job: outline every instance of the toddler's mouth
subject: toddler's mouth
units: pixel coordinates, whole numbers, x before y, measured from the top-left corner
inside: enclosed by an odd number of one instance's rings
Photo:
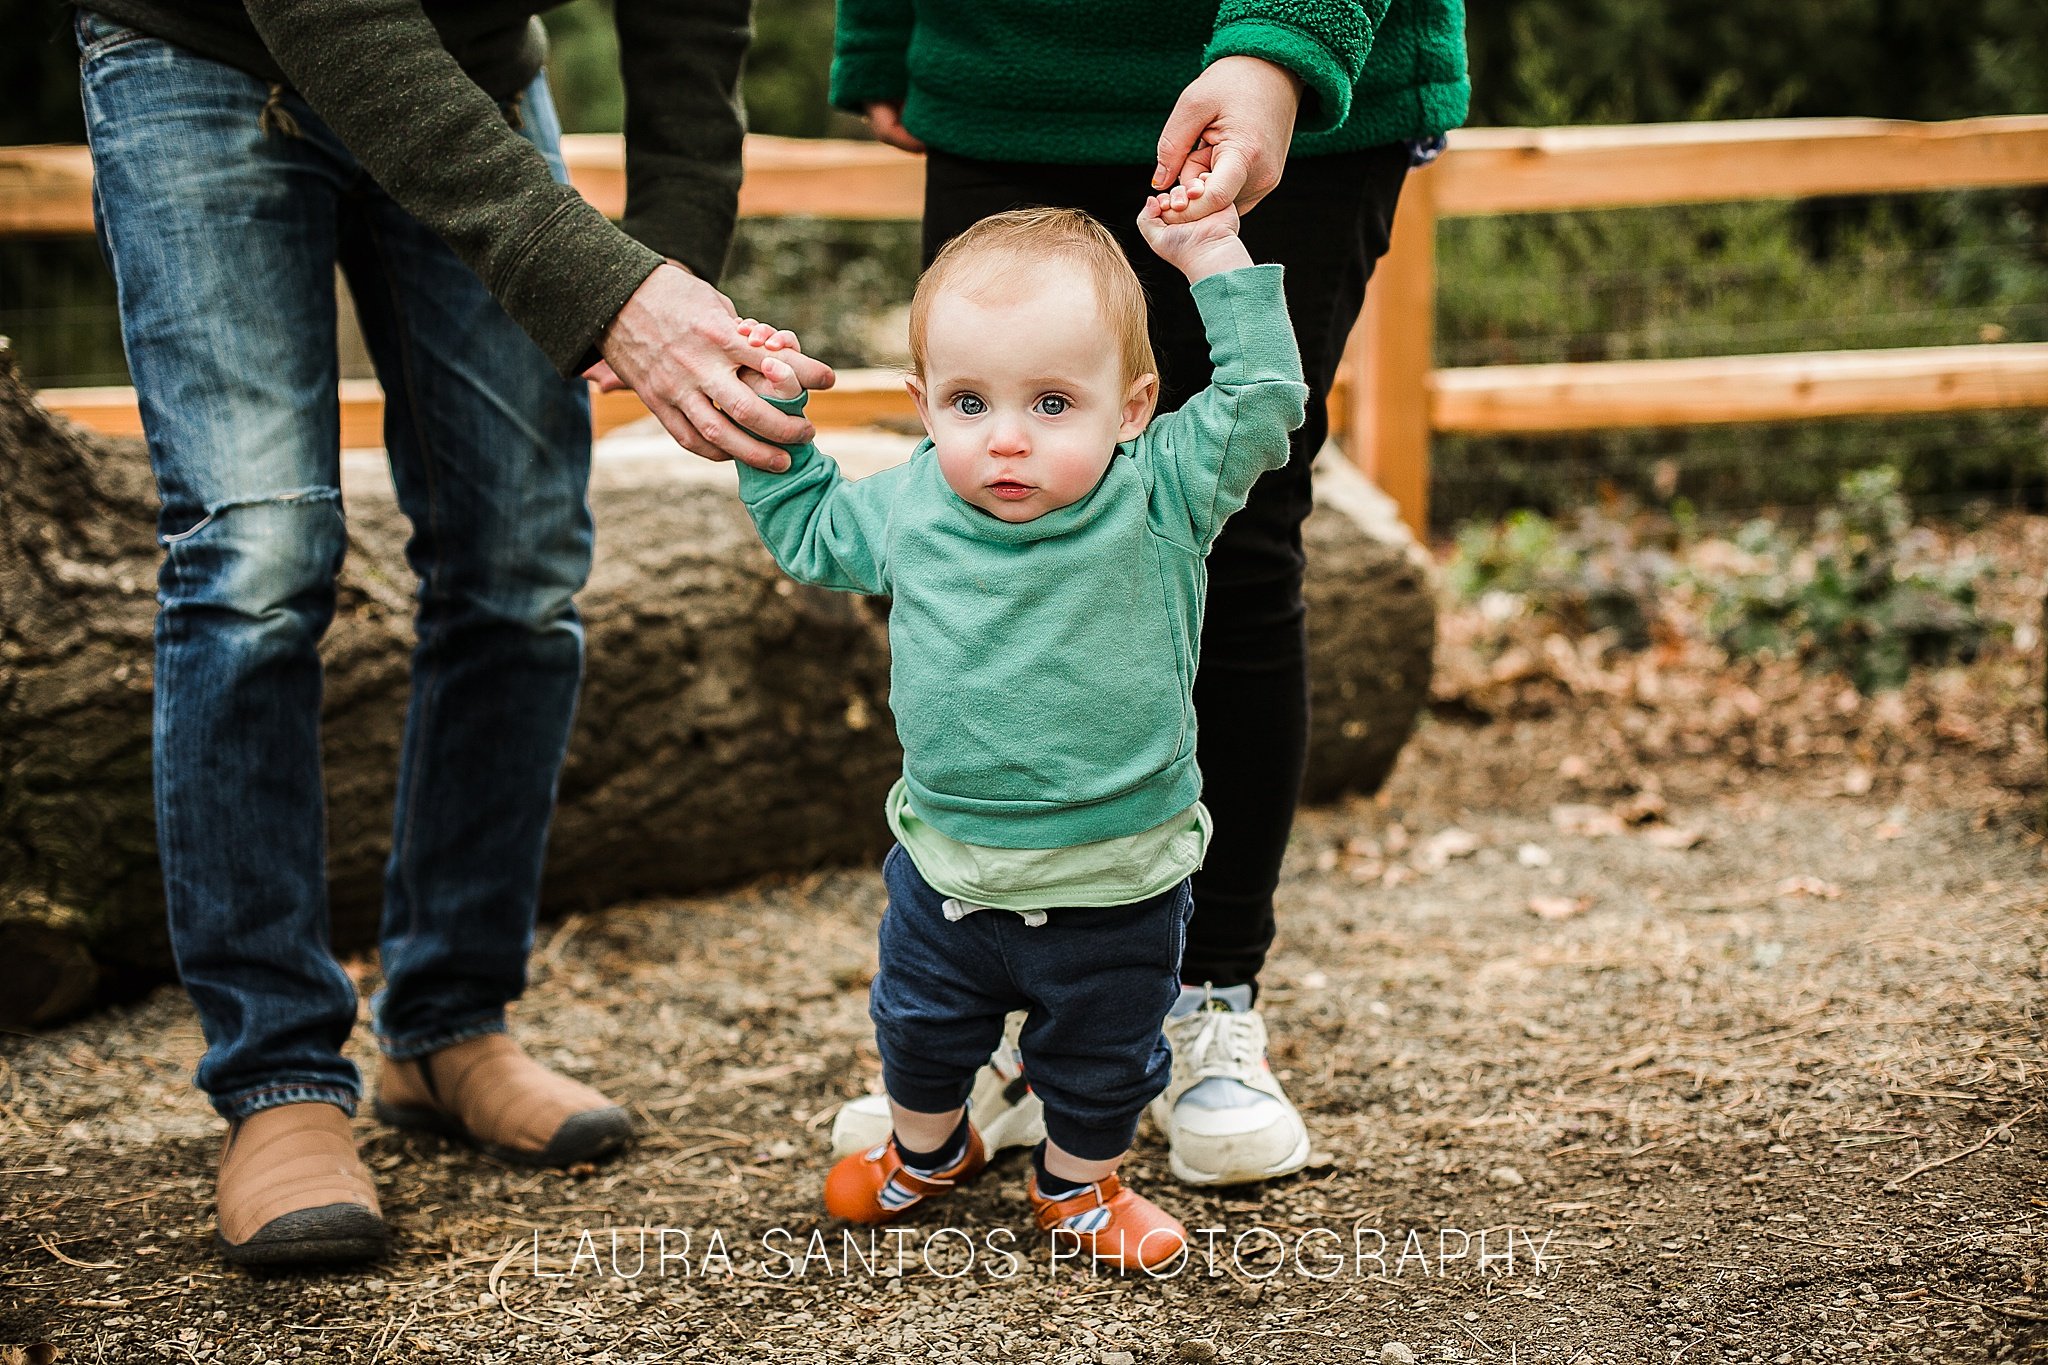
[[[1029,496],[1036,491],[1033,486],[1013,480],[997,480],[988,485],[991,492],[999,498],[1006,500],[1020,500]]]

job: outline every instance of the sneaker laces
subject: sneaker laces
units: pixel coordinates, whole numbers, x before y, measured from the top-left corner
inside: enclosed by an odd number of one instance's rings
[[[1176,1048],[1181,1051],[1189,1074],[1201,1079],[1221,1076],[1233,1079],[1255,1073],[1264,1054],[1266,1039],[1262,1019],[1256,1013],[1201,1009],[1188,1017],[1195,1022],[1183,1026],[1187,1033],[1174,1039]]]

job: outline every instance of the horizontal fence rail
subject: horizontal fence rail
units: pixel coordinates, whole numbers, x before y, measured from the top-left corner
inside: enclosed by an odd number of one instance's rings
[[[1379,265],[1332,394],[1332,424],[1350,456],[1393,497],[1418,533],[1426,526],[1429,439],[1434,432],[1536,433],[2048,406],[2048,345],[2012,343],[1865,351],[1437,369],[1433,364],[1435,223],[1444,217],[2048,184],[2048,116],[2011,116],[1931,124],[1859,119],[1784,120],[1581,128],[1460,130],[1435,165],[1412,174],[1400,200],[1390,252]],[[922,210],[923,161],[879,144],[749,136],[741,214],[882,220],[915,219]],[[83,147],[0,147],[0,237],[91,233],[91,163]],[[893,371],[845,371],[837,388],[817,395],[810,413],[821,427],[914,420],[914,412]],[[615,135],[565,137],[564,154],[576,188],[612,217],[624,211],[623,148]],[[45,403],[100,431],[133,435],[141,430],[131,390],[47,390]],[[373,381],[347,381],[339,393],[344,446],[381,445],[381,394]],[[594,421],[600,433],[646,414],[630,393],[594,395]]]

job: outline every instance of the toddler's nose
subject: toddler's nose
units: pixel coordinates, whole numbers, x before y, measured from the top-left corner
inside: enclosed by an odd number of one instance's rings
[[[1021,424],[1004,421],[995,425],[990,434],[989,450],[992,455],[1007,457],[1020,457],[1029,453],[1029,440]]]

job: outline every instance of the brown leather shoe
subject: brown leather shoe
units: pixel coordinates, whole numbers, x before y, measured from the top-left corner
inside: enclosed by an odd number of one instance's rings
[[[358,1157],[346,1112],[326,1102],[302,1102],[267,1108],[232,1124],[222,1154],[217,1183],[218,1249],[230,1263],[265,1265],[369,1260],[382,1255],[389,1239],[370,1176]]]
[[[560,1166],[593,1160],[623,1147],[632,1135],[632,1121],[625,1110],[594,1089],[553,1072],[526,1055],[507,1035],[495,1032],[457,1044],[413,1062],[384,1058],[375,1105],[376,1116],[393,1127],[434,1132],[466,1141],[498,1159],[521,1165]]]

